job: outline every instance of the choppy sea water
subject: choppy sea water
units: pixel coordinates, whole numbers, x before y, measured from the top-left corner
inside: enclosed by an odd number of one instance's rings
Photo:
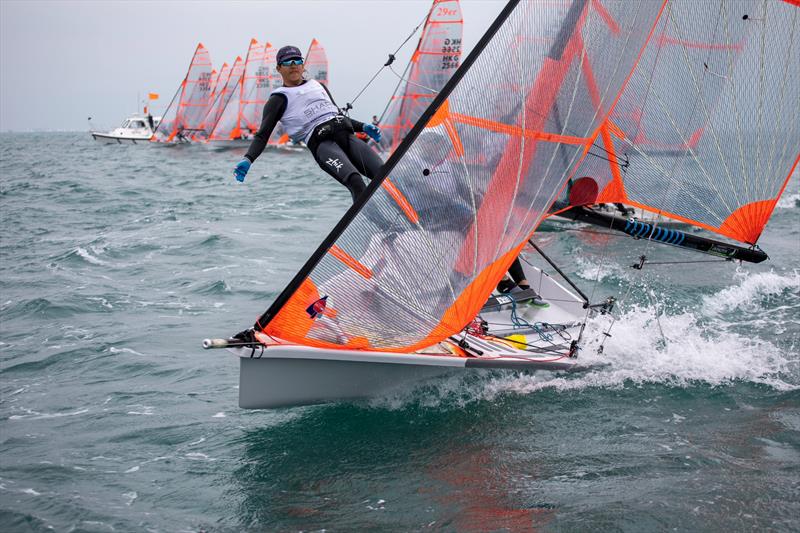
[[[760,242],[772,259],[760,265],[696,263],[629,268],[643,252],[654,262],[707,259],[625,238],[579,232],[567,223],[547,223],[535,238],[596,299],[612,294],[621,298],[613,325],[604,317],[592,322],[591,333],[610,332],[601,355],[588,345],[581,358],[608,365],[581,375],[501,373],[435,380],[409,392],[370,401],[267,411],[247,411],[237,408],[238,362],[224,351],[202,351],[201,338],[226,336],[252,324],[349,206],[349,193],[316,168],[308,154],[264,153],[242,186],[229,173],[242,151],[214,151],[199,147],[104,146],[81,134],[0,134],[0,531],[90,531],[441,530],[445,531],[608,530],[798,530],[800,523],[800,187],[793,179]]]

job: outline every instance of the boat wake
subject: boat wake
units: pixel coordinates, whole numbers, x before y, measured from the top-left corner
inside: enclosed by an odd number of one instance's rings
[[[570,391],[594,388],[621,389],[651,384],[685,388],[701,385],[716,387],[742,382],[764,385],[781,392],[800,390],[800,355],[797,344],[800,334],[794,319],[800,311],[800,273],[782,274],[767,272],[740,276],[736,284],[704,298],[695,309],[662,314],[653,306],[635,306],[620,314],[613,323],[610,316],[597,317],[589,322],[584,338],[588,340],[580,353],[580,363],[590,368],[586,372],[574,374],[539,372],[532,374],[501,372],[480,376],[465,376],[434,380],[411,392],[374,400],[371,406],[396,409],[415,404],[424,407],[462,406],[479,401],[494,401],[505,395],[526,395],[545,390]],[[772,326],[762,337],[754,337],[751,329],[739,327],[762,319]],[[792,328],[789,342],[779,342],[769,334]],[[602,354],[597,350],[610,327],[611,336],[604,341]]]

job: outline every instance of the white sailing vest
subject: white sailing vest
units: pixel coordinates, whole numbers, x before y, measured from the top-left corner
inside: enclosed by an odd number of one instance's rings
[[[303,141],[307,142],[316,126],[334,117],[339,113],[338,108],[334,105],[323,86],[315,80],[309,80],[299,86],[291,87],[284,86],[274,89],[273,93],[285,94],[287,101],[287,106],[280,121],[289,137],[296,142]]]

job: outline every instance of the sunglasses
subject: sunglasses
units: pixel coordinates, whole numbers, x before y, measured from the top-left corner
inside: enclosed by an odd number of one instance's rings
[[[279,63],[280,66],[286,66],[301,65],[305,64],[303,59],[292,59],[290,60],[286,60]]]

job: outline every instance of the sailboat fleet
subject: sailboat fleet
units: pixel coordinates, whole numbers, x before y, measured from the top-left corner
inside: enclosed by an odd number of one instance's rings
[[[760,262],[768,257],[756,244],[800,159],[800,69],[796,69],[800,34],[800,1],[601,0],[510,0],[467,57],[461,58],[462,18],[458,0],[434,0],[416,49],[380,119],[384,139],[373,146],[386,159],[382,170],[253,326],[226,338],[204,340],[204,348],[227,348],[238,357],[240,368],[239,405],[246,408],[269,408],[375,396],[438,375],[489,369],[536,370],[577,370],[588,319],[613,310],[614,298],[593,303],[569,278],[559,281],[530,264],[522,264],[532,288],[500,295],[494,290],[518,255],[532,247],[560,273],[530,239],[544,221],[556,215],[603,227],[651,244],[677,247],[729,260]],[[260,110],[277,82],[274,47],[252,40],[246,57],[214,71],[206,50],[199,44],[185,78],[153,136],[153,142],[245,143],[258,128]],[[323,47],[314,39],[306,56],[309,76],[327,82],[329,68]],[[602,204],[634,207],[654,216],[650,220],[597,208]],[[689,227],[716,233],[726,240],[696,234]],[[648,262],[643,254],[637,269]]]
[[[239,55],[230,65],[224,62],[219,72],[213,71],[207,50],[199,44],[192,59],[188,71],[151,140],[158,143],[202,143],[215,146],[245,146],[260,127],[262,110],[273,89],[280,85],[280,78],[275,67],[276,50],[270,42],[261,43],[253,37],[243,60]],[[328,68],[324,50],[315,38],[310,47],[318,59],[316,68],[327,76]],[[287,143],[287,139],[276,138],[269,142],[274,145]]]

